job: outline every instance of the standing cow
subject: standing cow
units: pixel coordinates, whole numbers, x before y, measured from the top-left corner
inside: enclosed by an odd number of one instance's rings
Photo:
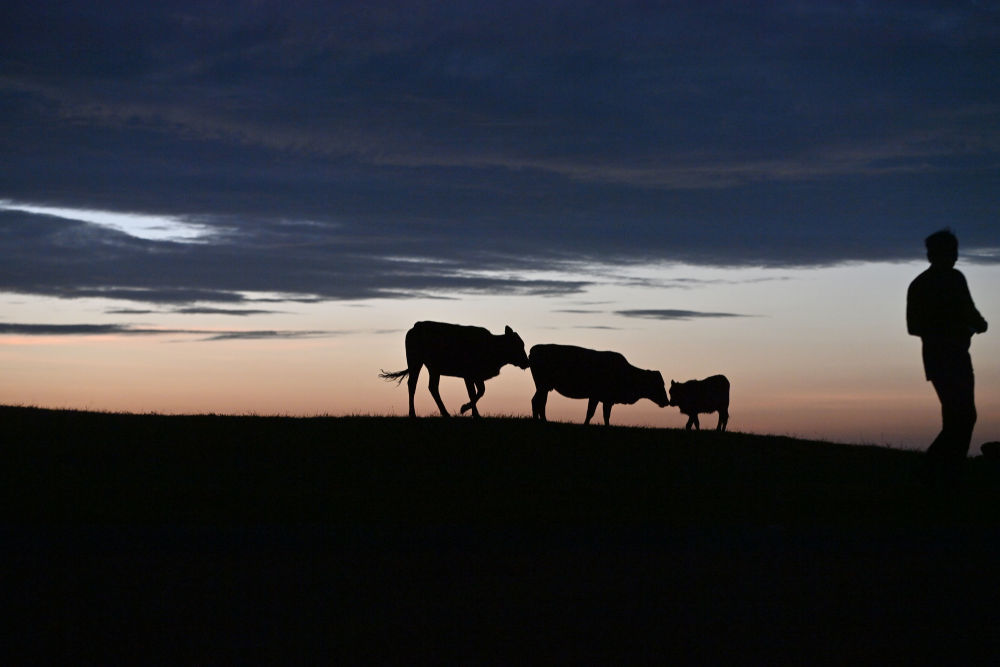
[[[442,375],[464,378],[470,401],[461,407],[462,414],[471,409],[473,417],[479,417],[476,405],[485,393],[485,381],[498,375],[503,365],[512,364],[524,369],[529,366],[522,339],[507,325],[504,335],[493,335],[485,328],[427,321],[417,322],[406,334],[405,341],[407,368],[396,372],[380,372],[380,378],[399,383],[408,376],[409,404],[409,416],[415,418],[414,398],[419,372],[425,364],[430,375],[428,387],[443,417],[449,416],[439,394],[439,380]]]
[[[640,369],[629,364],[622,354],[610,351],[599,351],[568,345],[543,344],[532,346],[529,356],[530,369],[536,388],[532,401],[533,417],[544,421],[548,391],[555,390],[568,398],[589,399],[585,424],[589,424],[599,402],[603,403],[604,424],[608,424],[613,403],[632,404],[642,398],[648,398],[661,407],[669,404],[662,376],[658,371]]]
[[[698,414],[705,413],[718,412],[719,416],[716,430],[725,432],[729,417],[730,381],[723,375],[715,375],[701,380],[692,380],[681,383],[671,381],[670,390],[670,404],[679,408],[682,414],[688,415],[689,419],[685,428],[689,430],[693,427],[700,430]]]

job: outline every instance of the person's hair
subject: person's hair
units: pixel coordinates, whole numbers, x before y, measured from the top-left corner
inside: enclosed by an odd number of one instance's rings
[[[957,257],[958,249],[958,242],[957,238],[950,228],[945,228],[931,234],[925,240],[925,245],[928,256],[933,261],[937,258],[947,259],[951,257],[952,261]]]

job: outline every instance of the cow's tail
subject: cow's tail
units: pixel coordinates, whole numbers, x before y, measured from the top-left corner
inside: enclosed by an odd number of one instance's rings
[[[380,368],[379,377],[386,381],[395,381],[397,385],[402,383],[402,382],[409,374],[409,369],[405,369],[395,372],[388,372],[381,369]]]

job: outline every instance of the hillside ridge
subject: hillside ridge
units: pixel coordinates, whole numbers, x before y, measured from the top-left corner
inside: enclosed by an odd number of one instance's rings
[[[929,522],[1000,526],[1000,471],[990,461],[970,460],[960,486],[941,493],[927,487],[925,458],[919,452],[743,433],[536,422],[523,418],[300,417],[130,414],[0,407],[0,420],[7,444],[4,449],[5,521],[220,524],[393,523],[439,523],[541,525],[576,523],[647,525],[909,526]]]

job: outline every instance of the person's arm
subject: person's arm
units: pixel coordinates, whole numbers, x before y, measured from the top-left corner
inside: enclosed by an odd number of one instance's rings
[[[961,277],[963,312],[965,323],[971,332],[980,334],[986,332],[988,324],[976,307],[972,299],[967,283],[963,275],[959,274]]]
[[[910,335],[918,336],[922,336],[924,331],[924,314],[918,287],[915,280],[909,287],[907,293],[907,303],[906,310],[907,330]]]

